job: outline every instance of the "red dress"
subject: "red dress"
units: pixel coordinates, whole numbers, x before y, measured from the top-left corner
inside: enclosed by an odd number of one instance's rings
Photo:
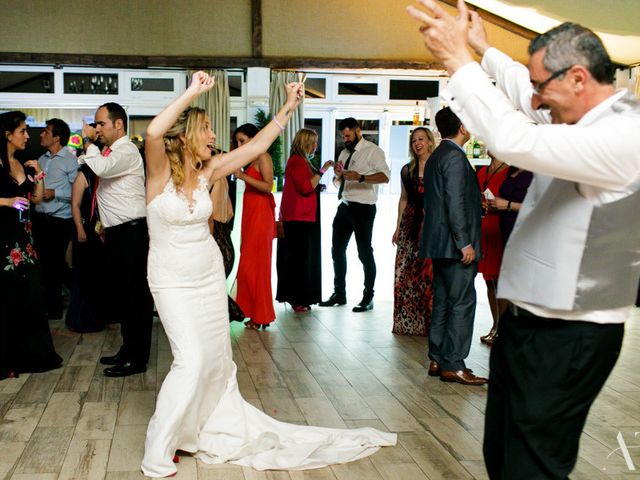
[[[481,226],[481,248],[482,256],[478,265],[478,271],[483,274],[484,280],[497,280],[498,278],[503,254],[504,245],[500,228],[500,216],[498,211],[494,210],[490,210],[483,216]],[[499,197],[500,187],[506,178],[508,170],[508,166],[503,164],[497,172],[493,173],[488,173],[488,167],[481,167],[477,172],[477,176],[482,194],[488,188],[495,197]]]
[[[275,202],[272,193],[264,193],[254,188],[247,183],[243,199],[242,232],[240,259],[237,276],[237,296],[236,301],[246,316],[256,323],[261,324],[268,324],[276,319],[273,303],[271,279],[272,253],[272,243],[276,233],[275,220]],[[244,172],[249,176],[259,180],[263,180],[262,176],[258,170],[251,166]]]

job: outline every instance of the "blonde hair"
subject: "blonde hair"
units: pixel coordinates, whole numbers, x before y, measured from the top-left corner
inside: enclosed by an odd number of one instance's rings
[[[169,159],[172,179],[176,187],[180,187],[184,181],[184,171],[183,160],[186,154],[190,154],[191,160],[190,165],[194,170],[198,171],[202,169],[204,165],[203,161],[197,157],[198,141],[197,134],[204,129],[207,119],[207,115],[203,109],[195,107],[190,107],[183,111],[174,124],[166,133],[164,137],[165,151]]]
[[[428,140],[431,144],[431,152],[435,147],[435,140],[434,136],[432,132],[429,128],[421,127],[417,127],[411,132],[410,137],[410,149],[411,159],[409,165],[409,172],[412,177],[416,177],[420,175],[417,172],[419,161],[411,145],[413,138],[414,134],[418,132],[424,132],[426,135]]]
[[[311,129],[301,128],[296,134],[292,143],[290,155],[296,154],[306,158],[310,151],[312,145],[317,142],[318,136],[317,132]]]

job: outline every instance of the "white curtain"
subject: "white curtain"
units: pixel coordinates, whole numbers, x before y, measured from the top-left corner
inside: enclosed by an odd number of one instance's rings
[[[270,114],[275,115],[286,101],[286,84],[299,81],[298,73],[291,71],[272,71],[271,75],[270,94]],[[304,127],[304,98],[302,98],[298,107],[292,116],[281,137],[283,142],[282,155],[284,156],[278,160],[284,169],[285,162],[289,155],[291,145],[296,134],[300,129]]]
[[[216,136],[216,145],[224,151],[230,151],[230,99],[227,72],[224,70],[203,70],[215,79],[215,84],[213,89],[199,96],[192,104],[192,106],[203,108],[211,120],[213,130]],[[189,71],[189,78],[196,71]]]

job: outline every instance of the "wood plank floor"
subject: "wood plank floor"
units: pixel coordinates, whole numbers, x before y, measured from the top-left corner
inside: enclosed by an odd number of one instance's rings
[[[313,480],[336,479],[486,479],[481,451],[486,388],[447,384],[426,375],[425,339],[391,335],[391,301],[380,301],[372,312],[354,315],[348,307],[314,309],[308,314],[296,314],[278,305],[278,320],[268,331],[251,331],[236,323],[232,325],[233,346],[241,391],[247,400],[278,419],[289,422],[338,427],[370,426],[399,433],[399,444],[358,462],[305,472],[260,472],[232,465],[208,466],[190,457],[181,458],[177,479]],[[121,379],[105,379],[97,362],[100,355],[113,353],[120,343],[117,327],[99,333],[80,335],[66,331],[60,321],[52,323],[56,348],[64,359],[64,366],[56,371],[0,381],[0,478],[19,480],[90,479],[122,480],[144,478],[139,470],[148,420],[153,412],[156,393],[171,364],[171,353],[160,323],[155,324],[152,357],[148,373]],[[572,479],[621,479],[640,478],[640,433],[640,390],[640,314],[637,309],[628,324],[621,358],[593,408],[583,434],[579,461]],[[486,374],[489,349],[478,343],[478,336],[488,330],[488,308],[480,304],[469,365],[479,374]],[[628,460],[617,450],[619,432],[628,448]]]

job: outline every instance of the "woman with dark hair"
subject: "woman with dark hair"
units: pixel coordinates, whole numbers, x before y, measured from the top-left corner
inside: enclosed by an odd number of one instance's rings
[[[235,172],[235,176],[246,183],[243,199],[240,258],[237,275],[237,304],[249,319],[245,324],[246,328],[258,329],[268,327],[276,318],[273,302],[271,279],[272,242],[276,235],[275,214],[275,201],[271,192],[273,184],[273,166],[271,156],[265,152],[258,156],[246,169]],[[258,128],[252,124],[240,125],[233,133],[232,140],[234,148],[245,145],[258,134]]]
[[[488,152],[491,161],[489,165],[479,168],[476,173],[483,197],[482,201],[484,214],[482,218],[481,229],[481,246],[482,256],[478,264],[478,272],[482,273],[487,289],[487,296],[493,321],[493,325],[489,333],[480,337],[481,342],[491,346],[497,334],[497,326],[498,320],[507,307],[507,301],[496,298],[498,279],[503,255],[504,245],[500,229],[500,216],[498,211],[489,207],[487,202],[497,196],[506,177],[509,166]]]
[[[22,164],[14,157],[17,152],[25,150],[29,135],[27,131],[25,114],[16,110],[0,114],[0,126],[4,137],[0,144],[0,379],[26,372],[42,372],[60,367],[62,360],[55,351],[47,319],[37,255],[34,249],[29,218],[29,205],[41,203],[44,192],[44,175],[37,160],[29,160]]]
[[[285,170],[285,180],[280,209],[280,219],[283,223],[284,238],[278,238],[277,259],[278,285],[276,299],[281,302],[289,302],[296,313],[309,311],[312,305],[321,301],[321,247],[319,183],[326,170],[334,164],[328,160],[321,169],[314,168],[309,159],[317,148],[318,135],[315,131],[303,128],[297,132],[292,144],[290,157],[287,162]]]
[[[421,258],[419,254],[419,243],[424,213],[423,208],[424,187],[423,178],[424,167],[435,146],[434,136],[428,128],[418,127],[412,131],[410,138],[411,161],[401,169],[401,195],[398,206],[397,226],[392,238],[392,243],[397,246],[395,266],[394,293],[393,333],[403,335],[415,335],[426,336],[430,324],[432,305],[432,265],[430,259]]]

